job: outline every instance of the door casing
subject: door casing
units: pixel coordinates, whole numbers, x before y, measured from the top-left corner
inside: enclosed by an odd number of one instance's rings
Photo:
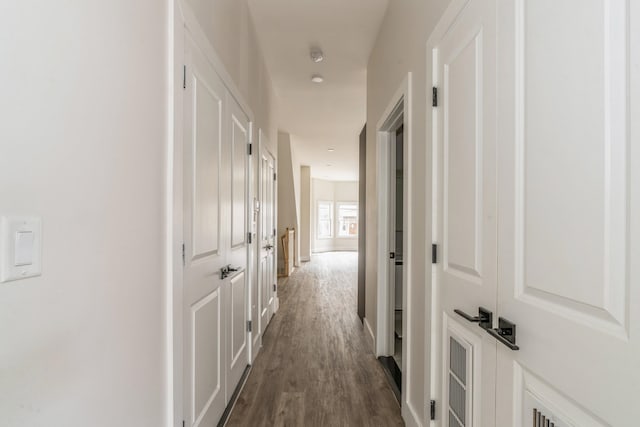
[[[393,325],[391,287],[389,261],[389,237],[390,233],[389,218],[390,191],[389,187],[390,177],[390,169],[389,160],[391,143],[400,124],[404,124],[404,150],[403,154],[404,172],[403,191],[405,208],[403,214],[404,231],[403,252],[403,316],[404,314],[402,349],[402,379],[401,402],[403,419],[417,422],[422,419],[423,408],[413,408],[409,394],[412,373],[411,356],[408,351],[408,342],[411,338],[410,307],[408,303],[411,297],[408,285],[412,279],[413,255],[409,249],[412,245],[413,218],[410,207],[413,203],[410,177],[412,173],[410,160],[413,150],[412,127],[412,73],[409,72],[388,103],[376,126],[376,187],[379,191],[377,202],[378,214],[377,237],[378,246],[376,255],[377,265],[377,326],[374,338],[375,356],[389,356],[393,348]],[[365,317],[365,325],[369,326]]]

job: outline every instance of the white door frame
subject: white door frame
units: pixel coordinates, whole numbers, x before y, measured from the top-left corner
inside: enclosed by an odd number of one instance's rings
[[[404,146],[403,155],[404,173],[403,192],[405,208],[403,214],[403,294],[403,319],[409,319],[407,302],[410,297],[410,290],[407,285],[411,279],[412,254],[409,249],[412,244],[412,216],[408,207],[412,205],[411,168],[410,158],[413,150],[412,129],[411,85],[412,74],[409,72],[389,102],[376,126],[376,186],[378,190],[378,219],[377,240],[378,244],[377,259],[378,263],[377,274],[377,322],[375,346],[377,356],[387,356],[394,345],[390,342],[394,319],[391,315],[390,296],[389,240],[390,232],[389,222],[390,178],[390,168],[389,159],[391,142],[395,135],[395,131],[400,123],[404,123]],[[402,407],[407,408],[408,395],[407,397],[408,384],[411,380],[408,346],[410,335],[411,322],[403,321],[402,358]]]
[[[441,313],[441,286],[436,264],[428,264],[426,273],[432,277],[432,283],[431,296],[426,296],[432,300],[424,307],[430,307],[431,313],[430,344],[429,348],[430,356],[431,383],[429,387],[431,398],[438,400],[442,392],[442,345],[443,323]],[[425,82],[431,82],[432,87],[440,87],[441,83],[438,79],[438,69],[439,65],[435,49],[445,35],[456,18],[470,0],[452,0],[429,37],[426,46],[426,71]],[[439,191],[440,181],[440,167],[438,145],[439,130],[438,125],[439,111],[437,107],[433,107],[431,97],[427,97],[427,106],[426,111],[431,111],[432,130],[430,139],[432,154],[432,224],[432,240],[441,250],[442,244],[438,224],[440,220],[438,213],[438,208],[442,202]],[[441,426],[442,417],[437,417],[438,419],[432,422],[435,427]],[[441,253],[437,253],[438,259]]]
[[[230,93],[248,117],[250,133],[249,144],[254,142],[255,115],[247,103],[200,26],[195,15],[184,0],[172,0],[169,6],[169,43],[170,47],[167,60],[169,69],[174,71],[168,75],[169,94],[168,111],[170,143],[167,148],[166,203],[166,229],[168,245],[165,253],[167,269],[166,274],[169,281],[166,296],[166,356],[167,392],[166,418],[170,425],[181,426],[184,419],[183,338],[183,263],[182,259],[183,229],[183,103],[183,75],[185,43],[185,38],[187,31],[204,53]],[[254,190],[252,181],[254,162],[250,159],[249,182],[250,189],[247,193],[247,219],[250,219]],[[255,259],[251,255],[253,243],[248,245],[248,277],[251,282]],[[251,333],[247,331],[248,341],[247,364],[250,364],[253,351]],[[247,308],[250,321],[251,292],[247,292]]]
[[[260,262],[261,254],[262,222],[261,220],[262,210],[264,206],[263,202],[262,183],[262,163],[261,156],[263,151],[267,153],[273,158],[274,166],[274,171],[277,171],[277,158],[271,151],[265,142],[266,137],[262,129],[258,129],[258,146],[255,154],[258,159],[257,164],[257,173],[258,181],[257,194],[260,205],[260,216],[257,222],[257,229],[256,246],[254,252],[256,259],[255,267],[258,274],[256,277],[256,285],[258,288],[258,313],[253,326],[258,329],[258,337],[256,340],[256,348],[252,358],[253,360],[262,346],[262,319],[261,315],[262,293],[262,288],[260,278]],[[273,246],[273,276],[272,280],[277,284],[277,233],[273,238],[274,242]],[[273,187],[274,185],[273,198],[273,216],[274,226],[276,226],[277,212],[277,183],[274,179]],[[274,296],[274,315],[279,305],[278,301],[277,286]]]

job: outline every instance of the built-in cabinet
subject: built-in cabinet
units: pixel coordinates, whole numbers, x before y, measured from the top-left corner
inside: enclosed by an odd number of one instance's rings
[[[631,174],[640,167],[640,159],[630,138],[631,106],[640,101],[638,87],[630,84],[633,47],[630,28],[638,28],[637,14],[631,15],[632,2],[597,0],[454,1],[430,41],[428,55],[434,59],[433,80],[438,102],[434,102],[434,240],[440,247],[434,275],[439,302],[437,348],[441,350],[436,375],[441,375],[436,398],[442,405],[438,417],[441,426],[632,426],[640,419],[637,397],[640,392],[640,321],[638,228],[640,184]]]

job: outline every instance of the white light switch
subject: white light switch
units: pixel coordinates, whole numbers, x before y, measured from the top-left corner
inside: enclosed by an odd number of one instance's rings
[[[34,231],[18,231],[15,235],[15,245],[14,262],[14,266],[24,266],[33,264],[34,236]]]
[[[1,255],[0,264],[0,282],[4,282],[32,277],[41,275],[41,248],[42,234],[41,219],[33,217],[3,217],[0,232]]]

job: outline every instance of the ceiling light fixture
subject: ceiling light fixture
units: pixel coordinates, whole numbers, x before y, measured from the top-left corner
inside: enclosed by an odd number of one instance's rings
[[[319,48],[311,48],[310,53],[311,60],[315,63],[319,63],[319,62],[323,61],[324,58],[322,50]]]
[[[325,166],[329,167],[332,167],[332,164],[328,164]]]
[[[328,152],[333,152],[336,150],[333,148],[328,148]]]
[[[311,81],[315,83],[321,83],[325,80],[324,79],[321,75],[316,75],[318,74],[311,76]]]

